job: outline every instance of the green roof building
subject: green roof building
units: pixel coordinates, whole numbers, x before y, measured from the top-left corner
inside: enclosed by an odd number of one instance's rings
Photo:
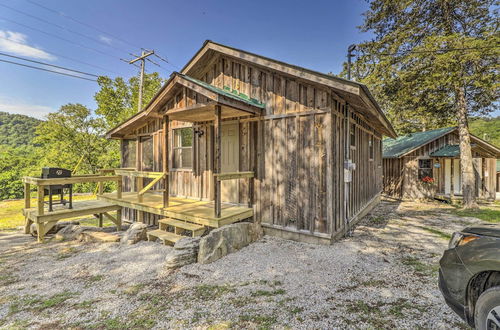
[[[394,138],[387,138],[383,140],[383,170],[384,176],[383,181],[385,194],[398,198],[409,199],[432,198],[450,198],[460,196],[462,192],[461,184],[460,155],[460,142],[457,127],[447,127],[428,131],[417,132]],[[473,161],[476,177],[476,193],[479,198],[494,199],[498,188],[498,170],[500,154],[499,148],[471,134],[471,144],[473,156]]]

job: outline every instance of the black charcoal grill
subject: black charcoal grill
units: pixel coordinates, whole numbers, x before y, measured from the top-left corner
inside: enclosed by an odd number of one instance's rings
[[[44,194],[49,196],[49,201],[44,203],[48,203],[49,207],[49,212],[53,211],[53,204],[62,204],[64,207],[68,202],[69,206],[69,209],[72,209],[72,184],[65,184],[63,185],[50,185],[44,189]],[[42,167],[42,172],[41,179],[58,178],[67,178],[71,177],[71,171],[67,169],[51,167]],[[64,200],[64,191],[66,188],[69,192],[69,200]],[[53,201],[53,195],[60,195],[60,200]]]

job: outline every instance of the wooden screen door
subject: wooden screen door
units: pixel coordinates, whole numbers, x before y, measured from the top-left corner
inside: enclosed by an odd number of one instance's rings
[[[450,194],[451,186],[451,163],[453,160],[453,182],[454,194],[461,194],[462,190],[461,183],[460,159],[445,159],[445,194]]]
[[[222,124],[221,129],[221,173],[232,172],[239,172],[239,123],[228,123],[226,124]],[[221,201],[223,202],[238,203],[238,196],[239,192],[237,180],[226,180],[221,182]]]

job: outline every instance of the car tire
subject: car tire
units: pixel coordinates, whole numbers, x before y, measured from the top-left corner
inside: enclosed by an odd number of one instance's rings
[[[475,327],[478,330],[496,329],[500,329],[500,285],[489,289],[483,292],[480,296],[476,303],[474,315]],[[497,328],[488,326],[494,324]]]

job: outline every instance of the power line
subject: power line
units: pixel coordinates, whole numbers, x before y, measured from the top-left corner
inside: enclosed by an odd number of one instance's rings
[[[89,24],[57,10],[48,7],[31,0],[24,0],[30,3],[44,9],[45,10],[56,14],[72,21],[81,25],[92,29],[100,33],[105,34],[114,38],[132,47],[141,49],[147,52],[149,51],[144,48],[136,45],[122,38],[98,28],[93,25]],[[179,67],[171,63],[167,60],[155,53],[155,56],[167,63],[173,67],[180,70]],[[174,71],[158,65],[160,67],[170,72]],[[124,51],[109,45],[112,48],[122,51]],[[127,53],[132,56],[137,56],[130,53]],[[76,33],[83,35],[77,32]]]
[[[61,72],[47,69],[29,65],[15,62],[10,61],[6,60],[0,59],[0,62],[8,63],[11,64],[25,67],[39,70],[53,73],[71,77],[90,81],[97,82],[97,80],[79,76]]]
[[[50,51],[51,52],[44,50],[46,53],[57,57],[64,58],[71,61],[96,68],[96,69],[103,70],[117,75],[121,74],[97,65],[83,61],[70,57],[57,53]],[[26,44],[19,42],[0,36],[0,39],[3,39],[7,41],[21,45],[26,46]]]
[[[98,78],[99,76],[94,74],[76,70],[60,66],[38,61],[33,60],[17,56],[11,55],[4,53],[0,52],[0,55],[22,60],[34,63],[61,69],[68,71],[70,71],[81,74],[91,76]]]
[[[113,55],[103,52],[98,49],[80,44],[71,40],[64,38],[61,37],[57,35],[42,30],[37,28],[32,27],[22,23],[2,17],[0,17],[0,19],[5,20],[24,27],[33,30],[50,36],[64,41],[78,46],[101,54],[112,58],[120,58]]]
[[[73,21],[79,24],[95,30],[99,32],[110,36],[132,47],[140,49],[142,47],[140,47],[129,42],[121,38],[110,33],[104,31],[94,26],[84,22],[76,19],[70,16],[59,11],[40,4],[31,0],[25,0],[28,2],[39,7],[56,14],[65,18]]]
[[[52,22],[36,16],[17,9],[11,7],[4,4],[0,3],[0,6],[4,7],[21,14],[32,18],[42,22],[46,24],[51,25],[63,30],[74,34],[103,45],[118,51],[128,53],[128,52],[124,50],[109,44],[101,40],[92,37],[82,33],[66,28],[67,27]]]

